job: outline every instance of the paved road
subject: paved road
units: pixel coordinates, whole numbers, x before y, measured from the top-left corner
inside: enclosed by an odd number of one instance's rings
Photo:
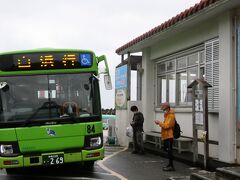
[[[167,164],[168,160],[158,155],[156,155],[148,153],[144,155],[131,154],[131,150],[127,150],[122,152],[108,159],[103,163],[106,167],[110,167],[111,169],[119,174],[120,174],[127,179],[132,180],[147,180],[145,179],[154,180],[164,180],[170,177],[178,177],[182,176],[182,177],[190,175],[190,173],[196,170],[196,168],[192,167],[189,166],[180,162],[174,162],[175,167],[177,171],[171,172],[166,172],[162,171],[162,167]]]
[[[157,155],[146,153],[145,155],[141,155],[131,154],[131,150],[122,147],[114,146],[105,146],[105,156],[104,160],[96,162],[93,170],[89,170],[78,164],[61,166],[59,167],[51,167],[41,168],[26,170],[20,175],[7,175],[5,170],[0,170],[0,180],[57,180],[55,179],[64,180],[96,179],[117,180],[121,179],[138,180],[147,180],[145,179],[154,180],[162,180],[166,179],[171,176],[184,176],[188,175],[193,171],[191,167],[184,164],[180,162],[174,162],[176,170],[175,172],[166,172],[162,171],[162,167],[167,163],[167,159],[161,157]]]
[[[79,164],[75,164],[67,165],[56,167],[55,166],[42,168],[37,168],[25,169],[24,171],[17,175],[7,175],[5,170],[0,170],[0,180],[53,180],[58,180],[56,179],[65,180],[72,180],[93,179],[97,179],[116,180],[120,179],[117,176],[110,172],[106,170],[104,170],[104,165],[101,165],[101,161],[98,161],[94,166],[93,170],[86,169],[83,165]],[[123,147],[106,147],[106,151],[105,153],[106,159],[114,153],[124,149]]]

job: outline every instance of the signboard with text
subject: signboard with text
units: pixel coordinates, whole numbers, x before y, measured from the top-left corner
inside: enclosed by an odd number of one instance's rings
[[[128,78],[127,80],[128,69],[127,65],[124,65],[117,68],[116,67],[115,78],[115,108],[118,109],[127,109],[127,94]]]

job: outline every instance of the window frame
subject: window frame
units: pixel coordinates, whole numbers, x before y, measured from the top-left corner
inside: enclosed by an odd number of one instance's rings
[[[209,110],[211,112],[219,112],[219,79],[214,79],[219,76],[219,38],[217,37],[207,41],[206,41],[199,45],[195,47],[190,48],[183,51],[177,52],[159,59],[155,60],[157,70],[156,71],[156,77],[158,80],[159,76],[166,76],[170,73],[175,73],[175,102],[174,104],[171,104],[171,106],[176,107],[191,107],[192,102],[183,103],[179,103],[179,80],[178,75],[182,72],[188,72],[190,68],[197,67],[197,78],[204,78],[209,83],[213,85],[213,87],[209,89],[209,100],[208,98]],[[195,55],[193,54],[198,53],[198,61],[193,65],[189,65],[188,60],[188,56]],[[171,61],[175,61],[175,70],[168,72],[167,69],[167,63]],[[155,95],[155,102],[156,108],[160,106],[162,102],[158,95]],[[158,65],[166,62],[165,68],[166,72],[159,72]],[[177,60],[180,60],[185,57],[185,61],[186,67],[183,62],[183,67],[177,68],[178,64]],[[210,54],[207,54],[207,48],[210,44],[212,50]],[[156,90],[157,93],[162,93],[157,83]],[[169,89],[167,89],[167,94],[166,100],[169,100]],[[212,71],[210,72],[208,71],[211,64]],[[189,85],[189,74],[187,77],[187,82]],[[209,56],[211,60],[209,60]]]
[[[192,102],[180,103],[179,98],[179,80],[178,75],[182,72],[186,72],[187,74],[187,84],[188,86],[190,81],[189,74],[189,70],[197,67],[197,78],[201,77],[200,76],[200,71],[201,71],[205,72],[205,57],[202,58],[204,58],[201,62],[201,58],[205,53],[205,49],[204,43],[200,45],[181,52],[170,55],[170,56],[159,59],[156,62],[156,75],[157,81],[156,92],[157,92],[155,105],[158,107],[163,103],[162,100],[162,87],[159,86],[159,78],[165,76],[167,81],[166,96],[166,100],[169,101],[169,84],[167,76],[170,74],[174,74],[175,76],[175,103],[169,103],[174,107],[190,107],[192,104]],[[198,59],[194,65],[189,65],[188,61],[189,63],[188,56],[192,56],[197,53],[197,55]],[[167,64],[172,61],[174,61],[174,66],[175,66],[174,70],[170,71],[167,70]],[[185,67],[176,68],[180,64],[178,64],[177,60],[183,60],[181,59],[185,58]],[[160,67],[160,63],[161,65],[165,62],[165,72],[161,72],[159,68],[157,67]],[[187,88],[187,92],[188,94],[188,90]]]

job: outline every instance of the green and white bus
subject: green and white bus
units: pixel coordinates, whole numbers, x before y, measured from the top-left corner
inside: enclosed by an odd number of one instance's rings
[[[57,165],[76,162],[82,162],[88,166],[93,166],[95,160],[103,159],[104,155],[100,98],[98,65],[101,61],[105,62],[106,68],[104,74],[105,85],[107,89],[111,89],[111,84],[106,57],[104,56],[97,57],[92,51],[71,49],[39,49],[33,50],[10,52],[0,54],[0,168],[6,168],[7,173],[11,173],[18,169],[24,167]]]

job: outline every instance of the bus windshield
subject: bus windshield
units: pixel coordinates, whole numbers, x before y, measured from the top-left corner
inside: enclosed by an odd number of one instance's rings
[[[98,80],[92,73],[82,73],[80,74],[65,74],[43,75],[20,76],[0,77],[0,82],[7,84],[0,91],[0,123],[7,123],[19,121],[38,120],[46,120],[59,119],[68,117],[81,118],[81,117],[100,116],[100,102]]]

